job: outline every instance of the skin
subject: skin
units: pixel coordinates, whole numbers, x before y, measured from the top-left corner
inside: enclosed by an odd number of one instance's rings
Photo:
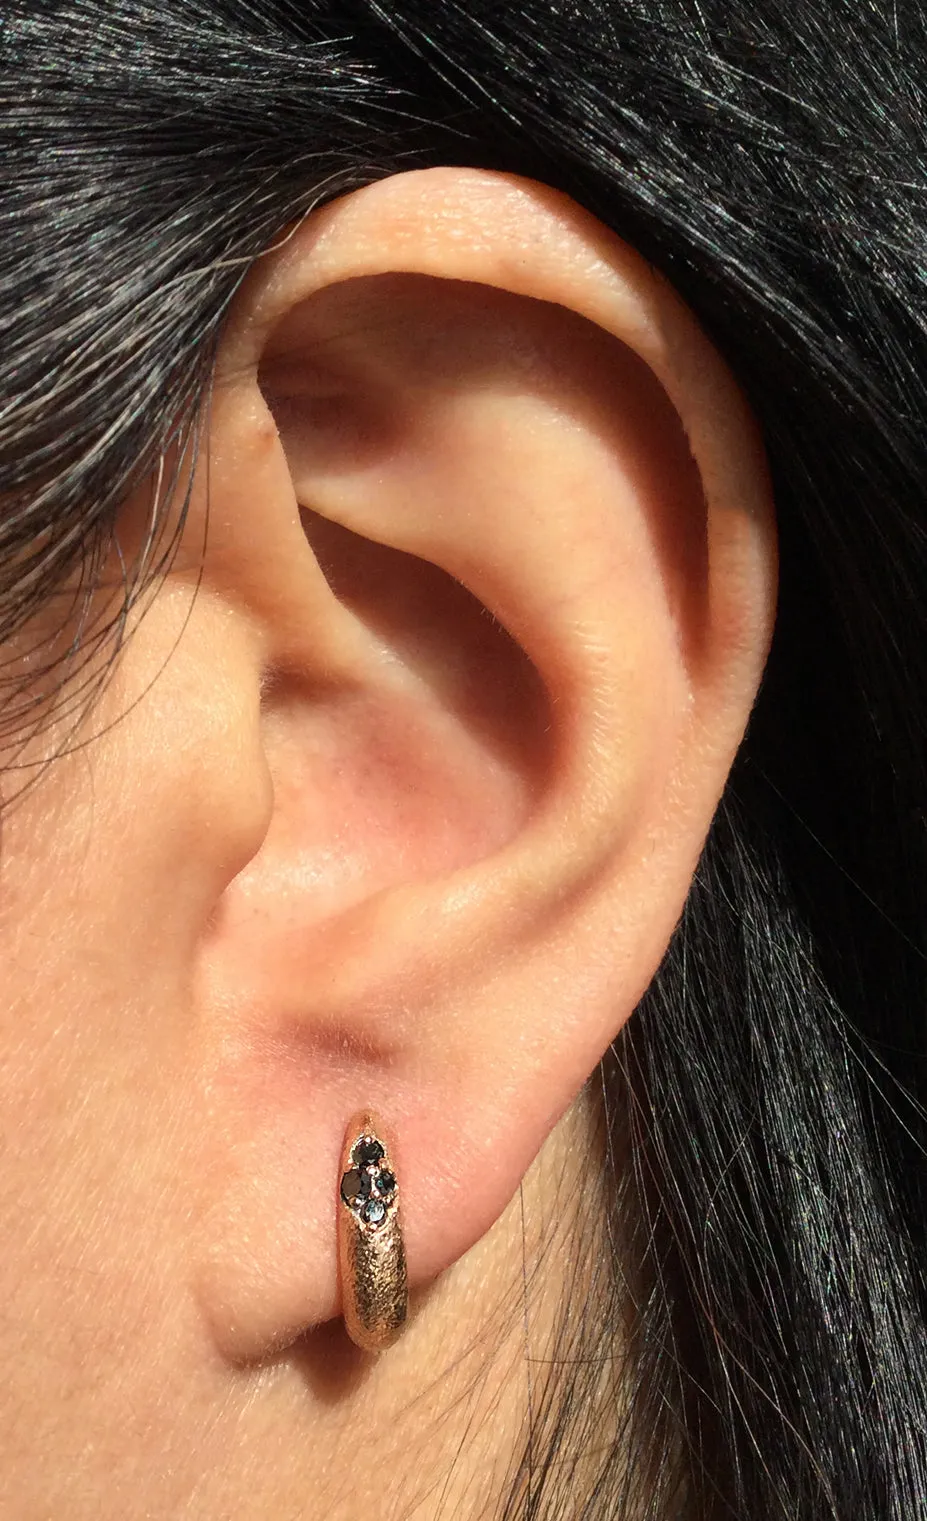
[[[2,1129],[0,1301],[2,1512],[18,1518],[423,1518],[489,1515],[519,1448],[529,1403],[525,1350],[549,1348],[566,1302],[585,1307],[600,1246],[592,1180],[601,1166],[588,1076],[646,987],[669,939],[760,680],[774,615],[775,547],[763,451],[736,385],[682,304],[634,253],[563,196],[527,182],[477,171],[435,170],[399,175],[317,212],[252,272],[225,333],[202,466],[178,557],[126,640],[102,694],[79,728],[54,711],[7,778],[0,883]],[[414,1313],[403,1340],[377,1360],[358,1353],[342,1332],[334,1233],[337,1160],[348,1115],[366,1104],[383,1113],[396,1140]],[[143,540],[150,492],[126,502],[118,545],[128,559]],[[63,616],[57,603],[23,639],[52,638]],[[118,580],[115,554],[97,600],[102,614]]]

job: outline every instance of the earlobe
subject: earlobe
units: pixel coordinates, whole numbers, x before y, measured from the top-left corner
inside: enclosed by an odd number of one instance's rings
[[[501,1212],[535,1153],[641,995],[669,939],[759,681],[771,625],[775,575],[771,512],[761,450],[735,385],[686,310],[636,256],[563,196],[509,177],[452,170],[404,174],[328,207],[251,279],[223,353],[213,421],[213,510],[224,528],[212,541],[206,583],[263,627],[266,747],[277,799],[265,847],[226,892],[200,963],[204,1067],[219,1114],[214,1198],[203,1229],[202,1297],[219,1342],[232,1356],[256,1356],[338,1311],[334,1225],[339,1149],[347,1115],[370,1104],[388,1121],[401,1160],[409,1279],[424,1283],[466,1251]],[[242,529],[261,500],[265,540],[256,558]]]

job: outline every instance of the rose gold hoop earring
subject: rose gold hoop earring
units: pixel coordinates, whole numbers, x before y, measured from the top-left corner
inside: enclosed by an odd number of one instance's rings
[[[407,1274],[399,1211],[400,1189],[381,1125],[375,1115],[364,1110],[353,1118],[347,1129],[342,1155],[338,1210],[338,1235],[344,1323],[350,1338],[365,1351],[381,1351],[395,1341],[407,1318]]]

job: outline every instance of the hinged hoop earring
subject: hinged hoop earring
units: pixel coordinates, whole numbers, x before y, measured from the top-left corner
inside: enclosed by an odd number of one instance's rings
[[[407,1316],[407,1273],[400,1218],[400,1189],[381,1123],[370,1111],[360,1111],[349,1123],[342,1152],[338,1207],[338,1236],[344,1324],[351,1339],[365,1351],[381,1351],[391,1344],[401,1331]]]

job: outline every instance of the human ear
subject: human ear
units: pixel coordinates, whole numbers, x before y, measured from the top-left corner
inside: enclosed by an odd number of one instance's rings
[[[426,1284],[468,1250],[503,1210],[532,1159],[642,995],[671,936],[760,681],[773,618],[776,552],[762,447],[736,384],[683,303],[633,251],[562,194],[506,175],[444,168],[405,173],[350,195],[310,217],[249,276],[227,330],[209,413],[209,466],[194,496],[211,514],[202,592],[224,617],[248,623],[252,655],[223,664],[220,690],[245,685],[261,698],[260,745],[274,783],[266,836],[250,863],[225,888],[198,956],[198,1055],[215,1125],[197,1280],[218,1345],[231,1357],[256,1358],[340,1311],[334,1232],[339,1153],[348,1116],[370,1105],[394,1135],[411,1284]]]

